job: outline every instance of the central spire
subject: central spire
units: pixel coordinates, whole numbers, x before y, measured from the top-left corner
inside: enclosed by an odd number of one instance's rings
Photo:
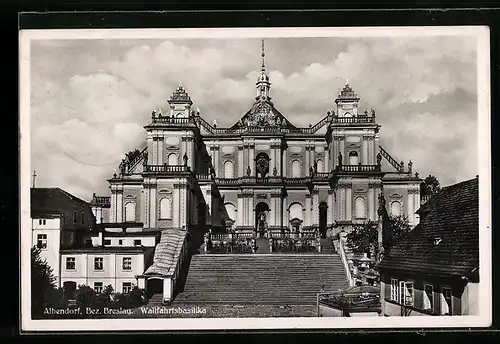
[[[265,72],[265,51],[264,40],[263,38],[261,42],[262,48],[261,56],[262,58],[262,62],[261,71],[264,72]]]
[[[257,88],[257,99],[263,98],[270,99],[270,86],[269,77],[266,72],[265,59],[265,52],[264,39],[262,39],[261,44],[261,56],[262,60],[261,71],[260,75],[256,84]]]

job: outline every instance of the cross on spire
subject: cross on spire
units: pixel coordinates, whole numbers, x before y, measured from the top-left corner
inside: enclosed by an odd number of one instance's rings
[[[32,180],[32,188],[35,188],[35,184],[37,175],[35,170],[33,171]]]
[[[261,51],[262,63],[262,71],[265,71],[265,52],[264,39],[262,39],[261,41],[261,45],[262,53]]]

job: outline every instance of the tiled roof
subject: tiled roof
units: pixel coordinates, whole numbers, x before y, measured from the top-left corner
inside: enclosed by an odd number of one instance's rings
[[[187,234],[187,231],[176,229],[164,229],[161,234],[160,241],[156,247],[154,254],[153,263],[144,273],[146,275],[153,275],[170,276],[174,273],[177,262],[181,253],[182,246]]]
[[[31,188],[31,216],[47,214],[57,214],[62,213],[62,210],[67,208],[68,203],[74,204],[79,203],[88,205],[89,203],[59,188]]]
[[[394,269],[412,272],[445,275],[469,276],[477,277],[479,262],[479,220],[478,177],[460,183],[443,188],[440,192],[432,197],[419,211],[425,212],[418,226],[385,254],[379,266],[380,270],[389,269]]]

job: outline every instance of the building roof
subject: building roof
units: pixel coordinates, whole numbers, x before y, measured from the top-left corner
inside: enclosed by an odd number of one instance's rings
[[[397,244],[388,251],[379,265],[379,269],[393,269],[411,272],[433,274],[447,276],[455,275],[461,277],[478,277],[479,255],[479,206],[478,177],[443,188],[422,207],[426,214],[421,218],[421,222]]]
[[[62,214],[62,209],[64,209],[68,203],[74,204],[75,203],[82,203],[87,205],[89,203],[59,188],[31,188],[31,216],[34,217],[42,215]]]
[[[153,263],[144,273],[146,275],[153,275],[170,276],[175,272],[175,268],[182,250],[182,246],[187,235],[187,231],[176,229],[164,229],[161,234],[160,242],[158,244],[154,252]]]

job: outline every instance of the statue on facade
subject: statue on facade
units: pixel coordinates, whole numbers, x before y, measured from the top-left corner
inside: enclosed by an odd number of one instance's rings
[[[404,171],[404,163],[402,160],[400,163],[400,172],[403,173]]]
[[[419,174],[417,171],[415,174],[416,179],[417,178],[419,178]]]
[[[187,166],[188,158],[187,154],[185,153],[183,157],[184,165],[185,166]]]
[[[413,164],[411,160],[410,160],[408,164],[408,171],[411,175],[412,171],[412,166]]]
[[[153,110],[152,113],[152,118],[154,119],[156,116],[156,110]]]
[[[314,170],[312,166],[310,166],[309,170],[310,176],[313,176],[314,174]]]
[[[115,173],[113,173],[113,178],[116,179],[117,178],[117,174]]]
[[[277,176],[277,170],[275,166],[273,169],[273,176]]]
[[[215,170],[212,164],[210,167],[210,174],[212,178],[215,178],[216,175]]]
[[[279,126],[281,126],[282,122],[280,117],[279,116],[276,120],[276,124]]]
[[[247,176],[250,176],[251,174],[251,169],[249,165],[247,168]]]
[[[380,166],[381,164],[382,156],[380,152],[378,153],[377,154],[377,165]]]
[[[376,114],[374,109],[371,109],[371,116],[374,117],[375,117]]]
[[[338,165],[341,166],[342,166],[342,155],[339,151],[338,160]]]
[[[383,216],[385,211],[386,203],[385,197],[384,197],[383,193],[383,189],[381,189],[378,197],[379,205],[377,212],[379,216]]]
[[[314,169],[314,173],[317,173],[318,171],[318,165],[317,161],[314,161],[313,168]]]
[[[146,150],[143,155],[144,156],[143,159],[143,166],[147,166],[148,164],[148,153]]]
[[[119,169],[121,174],[124,174],[125,172],[125,163],[126,165],[125,159],[122,159],[121,163],[119,165]]]

